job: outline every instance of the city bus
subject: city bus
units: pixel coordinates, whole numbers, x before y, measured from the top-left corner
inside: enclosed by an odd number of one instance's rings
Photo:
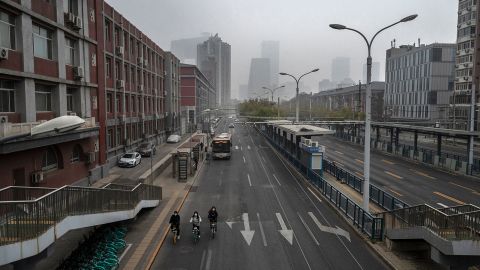
[[[222,133],[213,138],[212,145],[212,158],[215,159],[225,159],[223,158],[230,159],[231,157],[231,149],[232,145],[231,138],[231,134],[227,133]]]

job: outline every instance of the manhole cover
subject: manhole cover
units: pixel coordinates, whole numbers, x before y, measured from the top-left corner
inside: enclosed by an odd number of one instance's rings
[[[180,248],[180,253],[183,253],[184,254],[193,252],[194,249],[191,247],[184,247]]]

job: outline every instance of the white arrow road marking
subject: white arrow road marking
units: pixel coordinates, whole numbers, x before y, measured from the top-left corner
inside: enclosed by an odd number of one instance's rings
[[[288,230],[282,217],[280,213],[276,213],[277,218],[280,224],[281,228],[279,231],[286,240],[292,245],[293,243],[293,230]]]
[[[303,219],[301,215],[297,212],[297,214],[299,217],[301,221],[314,241],[318,247],[319,243],[318,240],[317,240],[309,227]]]
[[[264,246],[266,247],[267,245],[266,239],[262,223],[261,222],[259,213],[257,213],[257,217],[259,222],[260,230]]]
[[[248,215],[248,213],[243,213],[242,218],[244,223],[244,227],[245,229],[241,231],[241,233],[248,245],[250,246],[251,242],[253,238],[254,234],[255,231],[250,230],[249,220]]]
[[[283,186],[281,184],[275,175],[274,173],[273,175],[274,179],[275,179],[279,186]]]
[[[336,228],[325,226],[321,224],[312,212],[308,212],[308,213],[312,219],[321,231],[338,235],[339,236],[343,236],[351,242],[350,238],[350,234],[346,231],[336,226]]]
[[[250,180],[250,176],[251,175],[247,174],[249,185],[252,186],[251,179]]]
[[[225,223],[230,227],[228,228],[232,229],[232,225],[236,222],[228,221]]]
[[[247,146],[248,150],[252,149],[251,148],[250,145]]]

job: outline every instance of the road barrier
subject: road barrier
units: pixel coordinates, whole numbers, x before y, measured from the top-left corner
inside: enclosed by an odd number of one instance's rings
[[[297,159],[279,145],[266,134],[264,132],[257,129],[270,143],[273,146],[299,171],[315,186],[320,193],[332,203],[332,205],[344,213],[346,218],[352,221],[354,225],[373,240],[381,240],[383,236],[383,217],[376,217],[366,212],[357,204],[326,181],[321,175],[305,166]]]

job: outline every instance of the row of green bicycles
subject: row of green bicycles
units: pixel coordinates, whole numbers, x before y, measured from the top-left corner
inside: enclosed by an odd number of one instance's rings
[[[90,237],[84,239],[84,242],[65,260],[62,263],[57,269],[58,270],[82,269],[83,270],[113,270],[118,268],[119,264],[119,259],[118,257],[125,248],[126,244],[124,239],[128,229],[124,226],[117,226],[105,225],[96,230]]]

